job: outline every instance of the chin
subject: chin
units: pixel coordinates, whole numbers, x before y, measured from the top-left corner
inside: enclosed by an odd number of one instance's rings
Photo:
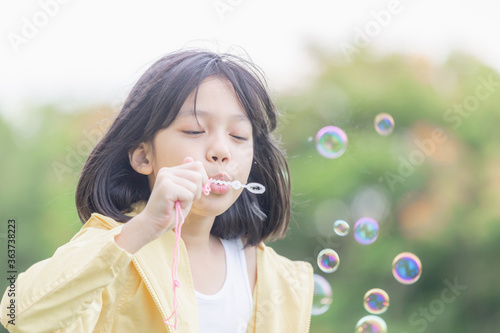
[[[230,203],[226,203],[210,201],[206,201],[202,202],[198,202],[195,206],[194,204],[191,210],[197,214],[197,215],[206,216],[212,216],[214,217],[222,214],[228,210],[234,202]]]

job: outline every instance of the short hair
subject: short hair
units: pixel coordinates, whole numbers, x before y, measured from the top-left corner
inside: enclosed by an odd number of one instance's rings
[[[257,244],[262,241],[285,237],[290,217],[290,178],[285,153],[280,147],[280,143],[272,134],[277,125],[278,112],[270,97],[262,70],[250,61],[235,55],[196,49],[173,52],[156,61],[140,78],[132,89],[119,113],[107,132],[91,152],[83,167],[76,191],[76,206],[82,223],[86,222],[95,211],[122,223],[129,221],[131,217],[125,214],[131,211],[133,203],[148,199],[151,192],[147,176],[136,172],[130,165],[129,156],[141,143],[151,140],[158,131],[167,127],[173,122],[189,94],[200,86],[203,80],[209,77],[225,78],[231,83],[238,98],[252,125],[254,150],[253,161],[248,181],[260,183],[266,187],[264,194],[254,194],[244,190],[231,207],[215,219],[210,233],[223,239],[246,238],[245,246]]]

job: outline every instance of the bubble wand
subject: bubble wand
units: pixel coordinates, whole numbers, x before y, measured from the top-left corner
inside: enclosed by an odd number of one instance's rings
[[[261,194],[265,192],[265,188],[263,185],[254,182],[246,184],[242,184],[240,181],[236,180],[232,181],[232,182],[220,180],[218,180],[210,178],[207,183],[203,186],[202,190],[205,195],[209,195],[211,190],[211,185],[212,183],[220,185],[230,185],[233,189],[237,190],[241,188],[245,188],[246,189],[250,192],[256,194]]]
[[[174,248],[174,257],[172,267],[173,295],[174,293],[173,312],[167,319],[163,319],[165,324],[176,329],[177,325],[177,316],[178,302],[176,292],[176,288],[181,286],[179,279],[178,281],[177,269],[179,258],[179,242],[181,235],[181,229],[185,219],[182,213],[180,201],[176,201],[175,204],[176,215],[175,234],[176,240]],[[250,192],[256,194],[261,194],[265,192],[265,187],[261,184],[253,182],[252,183],[244,184],[237,180],[231,181],[232,182],[209,178],[208,182],[202,187],[202,191],[207,197],[211,191],[211,185],[212,183],[220,185],[230,185],[233,189],[237,190],[241,188],[247,189]],[[168,321],[174,316],[174,322],[172,325]]]

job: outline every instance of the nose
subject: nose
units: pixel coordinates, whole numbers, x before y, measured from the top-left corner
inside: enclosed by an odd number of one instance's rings
[[[217,135],[209,144],[209,148],[207,151],[207,159],[212,162],[227,163],[231,158],[231,156],[227,140],[221,135]]]

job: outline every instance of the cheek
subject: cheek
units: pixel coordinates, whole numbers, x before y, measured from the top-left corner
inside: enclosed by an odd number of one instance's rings
[[[252,148],[251,150],[248,156],[247,156],[248,158],[247,163],[248,173],[249,173],[253,165],[254,157],[254,153]]]
[[[238,149],[239,158],[243,161],[247,162],[249,160],[253,160],[254,151],[254,147],[253,142],[248,142],[250,143],[246,144]]]
[[[243,147],[238,151],[236,156],[233,155],[233,159],[228,163],[227,168],[228,173],[234,177],[239,178],[243,181],[245,181],[249,174],[252,166],[253,160],[253,148],[245,148]]]
[[[155,150],[155,155],[154,157],[156,166],[161,168],[162,167],[171,167],[176,166],[182,164],[187,151],[182,145],[173,145],[165,144]]]
[[[242,156],[241,161],[242,161],[241,166],[242,172],[244,172],[246,177],[249,174],[253,164],[254,156],[252,147],[249,148],[242,152]]]

